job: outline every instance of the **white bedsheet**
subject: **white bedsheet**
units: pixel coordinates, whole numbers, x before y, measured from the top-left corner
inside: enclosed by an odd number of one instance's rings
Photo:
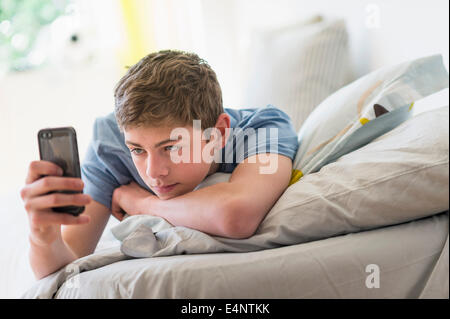
[[[78,260],[64,269],[41,280],[25,294],[25,298],[132,298],[417,298],[421,297],[448,298],[448,217],[448,212],[407,223],[295,245],[255,252],[203,254],[131,259],[120,253],[118,247],[105,250]],[[368,288],[367,278],[375,272],[366,270],[369,265],[376,265],[379,270],[379,288]]]

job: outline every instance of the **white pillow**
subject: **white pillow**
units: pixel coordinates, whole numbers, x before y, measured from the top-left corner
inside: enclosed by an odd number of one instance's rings
[[[260,226],[257,233],[274,232],[280,234],[276,242],[304,242],[332,236],[401,223],[433,215],[449,210],[449,106],[422,113],[409,119],[394,129],[361,148],[343,156],[336,161],[325,166],[318,172],[306,175],[300,181],[289,187],[274,206]]]
[[[249,75],[247,80],[248,84],[244,93],[244,103],[249,107],[260,107],[271,104],[285,111],[291,118],[297,131],[311,112],[322,100],[353,79],[350,64],[347,29],[343,20],[329,20],[318,16],[304,23],[273,30],[262,30],[254,31],[251,40]]]
[[[334,161],[341,156],[350,152],[368,143],[375,138],[389,131],[407,119],[412,114],[411,110],[414,102],[426,96],[448,87],[449,82],[448,73],[443,64],[442,56],[435,55],[392,66],[384,67],[363,77],[332,94],[315,109],[307,119],[299,132],[299,146],[294,163],[291,184],[295,183],[304,175],[315,172],[325,165]]]

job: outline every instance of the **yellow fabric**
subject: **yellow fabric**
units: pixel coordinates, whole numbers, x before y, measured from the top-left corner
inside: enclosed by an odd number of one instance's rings
[[[151,8],[153,0],[120,0],[122,11],[124,30],[126,41],[120,53],[120,65],[123,71],[126,72],[126,67],[134,65],[136,63],[142,58],[155,50],[154,30],[152,18],[150,14],[152,12]]]
[[[300,180],[301,177],[303,177],[303,175],[302,171],[295,169],[292,171],[291,178],[291,179],[289,183],[289,186],[295,183],[299,180]]]
[[[364,125],[370,121],[371,120],[369,120],[366,118],[362,118],[359,120],[362,125]]]

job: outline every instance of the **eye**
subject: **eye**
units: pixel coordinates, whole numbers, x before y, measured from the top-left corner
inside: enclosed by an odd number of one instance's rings
[[[135,155],[139,155],[143,154],[144,150],[142,149],[136,148],[132,148],[134,149],[130,149],[130,152]]]
[[[170,145],[172,146],[167,146],[163,148],[167,151],[177,151],[182,148],[180,147],[182,146],[174,145]]]

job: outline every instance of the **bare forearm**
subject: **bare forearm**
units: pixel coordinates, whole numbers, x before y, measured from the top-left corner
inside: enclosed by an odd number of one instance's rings
[[[145,206],[148,214],[159,216],[165,219],[175,226],[182,226],[192,228],[213,235],[228,237],[232,237],[232,232],[230,229],[233,224],[233,217],[232,204],[234,201],[235,191],[230,183],[225,182],[206,187],[168,200],[161,200],[153,196],[149,200]]]
[[[40,279],[45,277],[73,261],[77,259],[76,255],[69,249],[61,238],[60,238],[49,245],[41,246],[34,243],[30,239],[30,251],[29,253],[30,263],[36,279]]]
[[[80,258],[94,252],[109,219],[110,215],[110,209],[94,200],[88,205],[87,204],[83,213],[84,216],[89,216],[90,222],[82,226],[62,226],[62,237],[67,246]]]

